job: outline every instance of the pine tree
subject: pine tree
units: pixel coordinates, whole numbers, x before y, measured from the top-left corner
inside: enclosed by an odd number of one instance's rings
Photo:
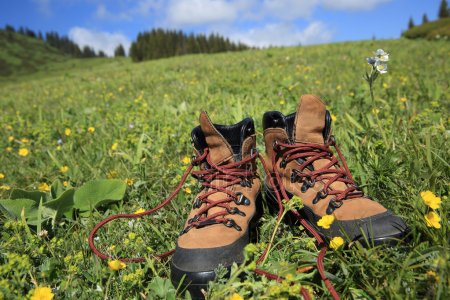
[[[427,13],[424,13],[422,19],[422,24],[425,24],[429,22],[429,20],[426,14]]]
[[[124,57],[125,55],[125,50],[122,44],[120,44],[115,48],[114,52],[114,56],[117,57]]]
[[[410,29],[414,27],[415,25],[413,20],[411,16],[408,23],[408,29]]]
[[[438,13],[438,18],[441,19],[450,17],[450,15],[447,1],[445,0],[441,0],[441,1]]]

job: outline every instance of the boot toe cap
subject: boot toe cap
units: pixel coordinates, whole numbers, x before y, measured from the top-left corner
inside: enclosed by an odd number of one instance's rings
[[[337,227],[334,231],[338,230],[342,234],[348,238],[352,242],[359,242],[366,246],[372,245],[389,244],[395,244],[405,240],[409,232],[409,229],[403,219],[389,211],[370,217],[358,220],[350,221],[345,221],[335,222]]]
[[[177,245],[175,252],[172,258],[171,267],[171,279],[176,288],[182,281],[182,286],[187,287],[191,294],[197,294],[201,288],[206,290],[208,282],[215,279],[216,274],[214,270],[220,265],[226,268],[230,271],[233,262],[240,263],[244,262],[243,248],[248,244],[249,240],[248,236],[244,235],[233,243],[222,247],[202,248],[184,248]]]

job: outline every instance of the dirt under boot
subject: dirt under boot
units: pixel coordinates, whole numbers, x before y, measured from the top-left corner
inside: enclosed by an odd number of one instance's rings
[[[299,212],[306,220],[326,241],[330,241],[333,237],[342,237],[349,244],[358,241],[364,245],[377,245],[387,243],[392,244],[404,239],[408,232],[408,228],[403,220],[378,203],[365,196],[355,183],[344,159],[331,134],[331,116],[322,101],[314,95],[305,95],[301,98],[296,112],[285,116],[281,112],[273,111],[264,114],[263,123],[267,161],[278,183],[277,187],[266,185],[265,189],[269,201],[274,198],[274,188],[285,193],[286,197],[298,196],[302,199],[304,207]],[[331,146],[335,147],[338,157],[333,152]],[[334,216],[323,219],[324,216]]]
[[[199,170],[191,172],[193,176],[198,179],[203,188],[193,201],[193,205],[183,229],[178,239],[176,249],[172,259],[171,268],[171,278],[175,287],[181,286],[181,290],[188,289],[193,299],[205,299],[201,289],[206,291],[208,283],[216,277],[215,270],[220,264],[229,270],[233,263],[240,263],[244,262],[243,249],[250,241],[250,234],[257,220],[261,216],[260,180],[256,171],[256,141],[253,119],[247,118],[234,125],[221,125],[213,124],[206,113],[202,112],[200,116],[200,126],[193,129],[191,135],[195,153],[195,160],[199,166]]]

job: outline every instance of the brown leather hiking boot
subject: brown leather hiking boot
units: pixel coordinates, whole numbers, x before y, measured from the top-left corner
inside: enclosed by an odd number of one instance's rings
[[[328,241],[337,236],[342,237],[349,243],[358,241],[365,245],[376,245],[384,243],[395,243],[404,238],[408,231],[408,227],[401,218],[395,215],[380,204],[365,196],[355,183],[352,177],[344,159],[331,134],[331,117],[325,106],[318,97],[311,95],[305,95],[300,98],[297,112],[286,116],[277,111],[265,112],[263,119],[264,137],[266,149],[267,161],[278,184],[276,187],[266,185],[265,191],[270,202],[274,197],[274,187],[286,197],[299,196],[303,201],[304,207],[300,210],[301,214],[311,226],[315,229]],[[325,215],[334,215],[334,220],[328,228],[319,226],[318,221]],[[334,146],[338,154],[339,160],[330,147]]]
[[[243,263],[243,248],[249,243],[251,227],[257,220],[261,213],[260,182],[256,169],[256,140],[253,120],[249,118],[231,126],[213,124],[204,111],[200,115],[200,125],[192,130],[192,142],[196,155],[195,161],[199,163],[200,170],[191,173],[202,183],[203,189],[196,197],[183,230],[178,239],[176,249],[172,259],[171,270],[171,279],[176,288],[181,283],[183,288],[187,287],[193,298],[204,299],[201,289],[207,290],[207,283],[215,278],[215,269],[220,265],[229,269],[234,262]]]

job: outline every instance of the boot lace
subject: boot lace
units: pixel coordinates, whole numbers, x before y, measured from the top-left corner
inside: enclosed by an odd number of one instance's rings
[[[275,141],[273,147],[275,149],[272,161],[276,175],[278,173],[276,161],[281,156],[280,168],[284,168],[291,161],[297,161],[300,165],[292,170],[291,178],[291,182],[302,182],[301,191],[306,192],[309,188],[314,186],[317,181],[322,181],[324,184],[322,188],[317,194],[313,202],[314,204],[330,195],[334,196],[330,201],[330,208],[326,211],[331,214],[333,210],[341,206],[343,200],[360,197],[364,195],[355,182],[353,178],[343,155],[335,141],[334,136],[332,136],[324,145],[308,143],[282,143]],[[325,159],[329,161],[326,165],[316,170],[313,166],[313,162],[320,159]],[[345,184],[346,190],[338,190],[330,186],[335,182],[341,182]],[[331,146],[333,146],[338,154],[339,159],[333,153]],[[340,165],[339,161],[343,164]]]
[[[202,169],[192,172],[192,176],[200,181],[205,192],[198,196],[194,202],[193,208],[199,209],[195,216],[188,220],[188,226],[185,227],[181,234],[188,232],[191,228],[201,228],[209,225],[222,224],[229,228],[233,228],[238,231],[243,230],[234,220],[226,217],[228,215],[236,215],[245,216],[245,213],[240,210],[236,207],[231,207],[229,203],[233,202],[237,205],[250,205],[250,200],[245,197],[242,193],[233,191],[229,188],[234,185],[239,184],[243,186],[251,187],[252,183],[252,179],[256,176],[256,170],[253,166],[252,162],[254,162],[257,156],[256,152],[237,162],[225,164],[221,166],[213,163],[208,155],[201,161],[194,159],[195,163],[203,165]],[[224,198],[216,200],[209,199],[209,196],[218,193],[226,194]],[[207,212],[214,207],[221,207],[223,210],[210,214]],[[211,183],[215,180],[222,183],[220,185]]]

